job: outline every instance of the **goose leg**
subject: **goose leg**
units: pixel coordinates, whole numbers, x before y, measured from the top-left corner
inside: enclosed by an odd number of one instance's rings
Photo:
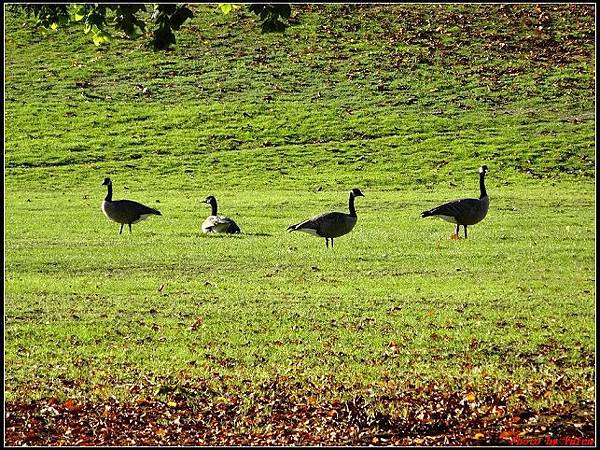
[[[131,223],[127,224],[129,225],[130,234],[132,231]]]
[[[329,238],[325,238],[326,240],[326,246],[328,249],[329,245]]]
[[[455,232],[451,237],[452,240],[458,240],[459,238],[459,231],[460,225],[458,224],[457,223]]]
[[[335,239],[331,238],[331,246],[333,249],[334,245],[334,240]]]
[[[464,225],[464,230],[465,240],[467,237],[467,227],[468,226]]]
[[[124,224],[121,224],[119,234],[122,234],[122,231]]]

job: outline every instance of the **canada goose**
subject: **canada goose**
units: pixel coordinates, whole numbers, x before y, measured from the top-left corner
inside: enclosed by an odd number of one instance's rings
[[[489,198],[485,188],[484,180],[485,176],[488,171],[488,167],[484,165],[479,168],[480,178],[480,199],[470,198],[461,199],[446,203],[422,213],[421,217],[435,216],[452,223],[456,223],[456,232],[451,239],[459,239],[459,227],[463,224],[465,238],[467,238],[467,226],[476,224],[484,219],[489,209]]]
[[[141,221],[152,215],[162,215],[159,211],[134,201],[126,200],[112,200],[112,182],[110,178],[105,178],[102,185],[107,185],[108,190],[107,195],[104,200],[101,207],[104,214],[111,220],[121,224],[119,234],[121,234],[124,224],[128,224],[130,232],[131,234],[131,225]]]
[[[204,203],[211,205],[211,215],[205,219],[205,220],[202,224],[202,231],[205,233],[224,233],[233,234],[240,233],[241,231],[238,225],[231,219],[225,216],[221,216],[217,214],[217,202],[215,197],[211,195],[205,198]]]
[[[331,239],[331,246],[334,247],[334,238],[344,235],[350,232],[357,222],[357,217],[354,202],[355,197],[365,196],[358,188],[353,188],[349,193],[349,214],[338,212],[329,212],[320,214],[300,223],[292,225],[287,228],[288,232],[297,231],[302,231],[311,234],[315,236],[324,237],[326,241],[326,247],[329,247],[329,239]]]

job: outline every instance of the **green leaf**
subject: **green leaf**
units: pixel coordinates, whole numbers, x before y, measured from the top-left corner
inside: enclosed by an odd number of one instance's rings
[[[92,38],[94,43],[96,46],[100,46],[101,44],[109,42],[111,37],[108,33],[102,30],[97,30],[99,31],[95,32]]]
[[[50,25],[50,29],[55,30],[57,30],[58,26],[59,25],[55,22]]]
[[[237,10],[241,8],[241,6],[236,4],[218,4],[219,7],[223,13],[225,15],[229,14],[232,11]]]
[[[229,4],[218,4],[219,7],[223,13],[225,15],[229,14],[232,10],[233,9],[233,5]]]
[[[83,5],[79,4],[71,4],[69,10],[70,8],[70,20],[74,22],[79,22],[85,18],[87,14]]]

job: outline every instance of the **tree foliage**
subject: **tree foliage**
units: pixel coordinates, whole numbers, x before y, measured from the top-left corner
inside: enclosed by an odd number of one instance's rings
[[[153,32],[153,44],[155,49],[165,49],[169,48],[171,44],[175,44],[176,40],[173,30],[178,31],[186,20],[193,17],[192,11],[183,5],[164,4],[166,5],[159,5],[155,10],[152,16],[152,20],[155,25]]]
[[[262,32],[284,32],[287,26],[286,22],[289,18],[291,14],[291,6],[288,4],[253,4],[248,8],[260,17],[261,22]]]
[[[84,33],[91,34],[94,44],[99,45],[109,42],[114,36],[107,30],[111,28],[131,39],[136,38],[148,31],[149,25],[143,15],[147,10],[147,6],[142,4],[13,4],[9,8],[13,10],[23,10],[28,16],[36,18],[35,26],[41,28],[55,30],[59,27],[80,22],[84,24]],[[193,17],[193,12],[184,4],[155,4],[150,20],[152,37],[150,43],[155,50],[166,50],[176,43],[176,39],[174,31],[178,31],[187,20]],[[281,32],[286,29],[291,12],[291,6],[286,4],[251,4],[248,9],[260,17],[262,32]],[[224,14],[228,14],[235,9],[239,9],[238,5],[220,3],[219,7]]]

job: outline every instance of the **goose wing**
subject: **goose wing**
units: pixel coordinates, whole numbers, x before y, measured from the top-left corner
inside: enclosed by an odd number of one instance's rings
[[[451,217],[455,223],[470,225],[477,222],[482,219],[487,211],[485,199],[466,198],[449,202],[422,213],[420,217],[438,216],[447,220]]]
[[[135,223],[146,218],[150,215],[162,215],[158,210],[146,206],[137,202],[129,200],[118,200],[116,201],[107,201],[103,202],[102,209],[103,211],[110,219],[119,223]]]
[[[303,231],[312,234],[324,237],[336,237],[348,233],[353,227],[356,222],[356,218],[344,213],[338,212],[326,212],[313,217],[297,224],[292,225],[288,227],[288,231]]]
[[[145,214],[150,214],[161,215],[160,211],[142,204],[138,202],[129,200],[118,200],[113,202],[117,207],[130,210],[135,212],[140,215]]]

